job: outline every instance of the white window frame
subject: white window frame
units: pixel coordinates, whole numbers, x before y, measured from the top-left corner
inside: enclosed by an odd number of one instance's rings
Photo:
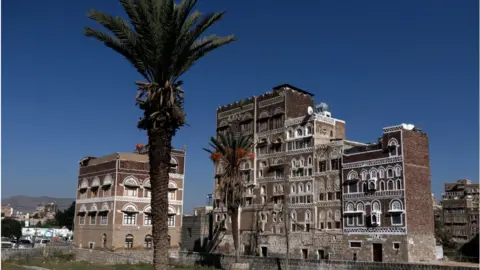
[[[90,214],[89,217],[89,224],[92,225],[97,225],[96,221],[97,215],[98,214],[92,215],[94,214]],[[93,220],[94,222],[91,221]]]
[[[137,213],[131,213],[127,212],[129,213],[123,213],[122,218],[122,225],[125,226],[136,226],[137,222]],[[133,215],[133,223],[125,223],[127,215],[128,217],[129,215]]]
[[[169,190],[168,193],[168,200],[176,200],[176,191]]]
[[[364,214],[359,214],[361,215],[358,215],[356,219],[357,221],[357,226],[364,226]]]
[[[355,218],[352,216],[347,216],[347,226],[354,226],[355,224]],[[349,221],[351,220],[352,222]]]
[[[152,226],[152,218],[151,213],[144,213],[143,224],[145,226]],[[147,220],[149,220],[149,224],[147,224]],[[150,217],[149,218],[149,219],[146,218]]]
[[[83,214],[79,215],[79,225],[85,225],[85,218],[86,214]]]
[[[404,214],[400,212],[393,212],[395,213],[391,213],[391,217],[390,218],[392,227],[393,226],[403,226],[403,216]],[[401,222],[397,224],[394,224],[393,221],[393,216],[395,215],[400,215],[400,220]]]
[[[93,250],[95,247],[95,242],[90,242],[92,241],[88,242],[88,248]]]
[[[168,227],[175,227],[176,219],[175,220],[175,215],[171,215],[169,216],[168,217]]]
[[[108,212],[104,213],[103,212],[101,216],[100,214],[100,225],[108,225]],[[104,218],[105,216],[105,220]]]
[[[124,187],[124,196],[131,197],[137,197],[138,195],[138,188],[136,187]]]
[[[363,246],[363,242],[359,240],[351,240],[347,241],[349,242],[349,248],[352,249],[361,249]],[[352,247],[351,244],[354,243],[360,243],[360,247]]]
[[[392,245],[393,250],[400,250],[401,242],[393,242]],[[395,248],[395,244],[398,244],[400,246],[397,248]]]

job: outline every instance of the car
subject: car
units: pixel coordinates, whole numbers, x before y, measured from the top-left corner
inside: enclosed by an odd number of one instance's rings
[[[18,247],[16,248],[23,249],[33,248],[33,244],[30,240],[26,239],[20,239],[18,243]]]
[[[35,247],[43,247],[50,243],[51,241],[48,239],[37,239],[35,242],[34,248]]]
[[[7,237],[1,237],[1,248],[13,248],[14,246],[14,244],[13,244],[11,239]]]

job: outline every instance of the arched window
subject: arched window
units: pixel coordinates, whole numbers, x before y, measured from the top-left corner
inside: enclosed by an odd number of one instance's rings
[[[125,238],[125,243],[124,247],[127,249],[129,249],[133,248],[133,244],[134,238],[132,234],[127,234]]]
[[[358,204],[357,202],[356,209],[358,212],[363,212],[364,210],[364,204],[360,202]]]
[[[340,210],[336,210],[335,212],[334,219],[335,217],[335,221],[340,221],[341,219],[341,215]]]
[[[261,187],[261,194],[265,194],[266,190],[266,188],[263,184]]]
[[[296,188],[294,184],[292,184],[291,187],[291,191],[292,193],[296,193]]]
[[[385,169],[383,168],[379,168],[378,173],[378,177],[382,179],[385,177]]]
[[[170,161],[170,170],[168,170],[172,173],[177,173],[178,169],[178,163],[176,159],[172,157]]]
[[[303,158],[301,158],[300,161],[300,166],[303,167],[305,166],[305,162]]]
[[[392,138],[393,139],[390,139],[388,143],[389,153],[390,156],[397,156],[398,154],[398,141],[396,139]]]
[[[308,159],[308,165],[312,165],[313,164],[313,160],[311,156],[309,156]]]
[[[312,135],[313,134],[313,130],[312,125],[311,127],[310,125],[306,127],[306,135]]]
[[[305,213],[304,220],[305,218],[305,222],[309,222],[311,219],[311,215],[310,211],[307,210]]]
[[[396,188],[397,190],[401,190],[402,188],[401,181],[402,180],[398,179],[396,181]]]
[[[311,184],[309,183],[307,183],[305,187],[306,187],[306,192],[310,192],[311,190]]]
[[[150,249],[153,247],[153,239],[152,235],[148,234],[145,237],[144,243],[144,247]]]
[[[387,183],[387,190],[394,190],[394,184],[393,180],[389,180]]]
[[[292,211],[291,214],[291,218],[294,222],[297,218],[297,216],[295,211]]]
[[[300,129],[297,129],[296,133],[297,137],[299,137],[303,136],[303,132],[302,129],[298,128]]]
[[[367,180],[368,172],[365,170],[364,169],[361,173],[361,179],[363,180]]]
[[[123,225],[132,226],[132,225],[136,225],[136,222],[138,210],[134,205],[129,204],[129,205],[124,206],[122,210],[123,214]]]
[[[379,186],[380,184],[380,191],[384,191],[385,189],[385,182],[384,181],[380,181]]]
[[[394,169],[395,175],[396,177],[400,177],[401,175],[401,170],[402,170],[401,166],[397,165],[397,167],[396,165]]]
[[[402,203],[400,201],[396,200],[395,200],[390,203],[390,210],[397,211],[403,210]]]
[[[394,176],[393,169],[392,168],[388,168],[387,171],[387,178],[393,178]]]
[[[347,179],[350,180],[356,179],[358,178],[358,174],[354,171],[353,170],[349,172],[347,176]]]
[[[298,193],[303,193],[304,191],[304,187],[302,183],[299,183],[298,186]]]
[[[347,203],[345,209],[347,212],[353,212],[354,210],[354,204],[350,202],[351,203]]]
[[[372,208],[375,212],[376,211],[381,211],[381,207],[379,202],[375,201],[374,203],[373,201]]]
[[[378,178],[377,171],[376,169],[372,168],[369,173],[370,173],[370,177],[371,179]]]
[[[288,133],[288,138],[294,138],[294,134],[293,130],[289,130]]]
[[[367,192],[368,190],[368,186],[367,182],[363,182],[362,185],[363,192]]]

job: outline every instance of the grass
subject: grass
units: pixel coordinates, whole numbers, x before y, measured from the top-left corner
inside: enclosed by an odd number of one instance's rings
[[[26,269],[17,265],[37,266],[53,270],[121,270],[152,270],[152,264],[128,264],[106,265],[93,264],[86,262],[77,262],[61,257],[55,257],[53,258],[48,258],[28,259],[9,261],[2,262],[1,269],[10,270],[22,270]],[[172,269],[185,270],[202,269],[206,270],[210,268],[192,267],[191,268],[185,267],[178,267],[172,266]]]

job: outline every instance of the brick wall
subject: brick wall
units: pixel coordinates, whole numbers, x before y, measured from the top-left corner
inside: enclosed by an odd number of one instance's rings
[[[435,259],[434,216],[427,210],[431,209],[431,185],[428,135],[420,132],[414,131],[403,130],[404,179],[405,183],[405,195],[406,201],[405,205],[407,222],[407,229],[409,250],[408,253],[408,261],[410,262],[431,260]]]

